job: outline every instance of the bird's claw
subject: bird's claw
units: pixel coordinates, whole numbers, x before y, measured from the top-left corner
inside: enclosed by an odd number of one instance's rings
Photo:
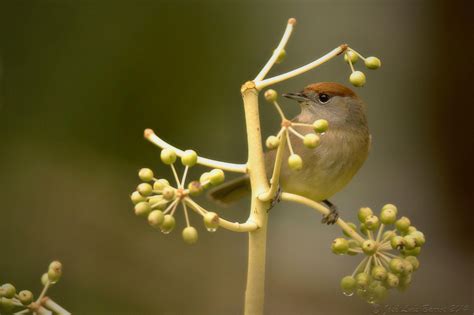
[[[274,198],[272,199],[270,203],[270,207],[267,209],[267,213],[277,204],[281,201],[281,197],[282,191],[280,186],[278,186],[277,191]]]

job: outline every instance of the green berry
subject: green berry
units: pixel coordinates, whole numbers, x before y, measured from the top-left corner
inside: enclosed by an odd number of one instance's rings
[[[413,249],[417,246],[415,237],[411,235],[407,235],[403,237],[405,248],[405,249],[409,250]]]
[[[421,248],[420,247],[416,247],[410,250],[408,250],[406,249],[401,251],[401,253],[405,256],[418,256],[420,254],[421,250]]]
[[[340,284],[342,291],[347,294],[353,293],[356,287],[356,279],[352,276],[346,276],[341,280]]]
[[[157,195],[149,198],[148,202],[150,205],[152,209],[164,210],[167,206],[169,201],[165,199],[162,195]]]
[[[344,238],[336,238],[332,243],[331,248],[332,252],[336,254],[344,254],[348,252],[349,246],[348,241]]]
[[[55,271],[50,269],[47,273],[49,281],[52,283],[55,283],[60,280],[61,274],[56,272]]]
[[[148,168],[144,168],[140,169],[138,174],[140,179],[145,182],[151,181],[154,177],[154,174],[152,170]]]
[[[387,270],[382,266],[375,266],[372,268],[371,275],[375,280],[377,280],[382,281],[386,279],[387,275]]]
[[[372,69],[372,70],[380,68],[381,64],[381,62],[379,58],[371,56],[372,57],[367,57],[365,60],[365,64],[367,68]]]
[[[413,267],[413,271],[415,271],[419,268],[420,264],[418,259],[416,258],[418,257],[412,256],[409,256],[405,257],[405,260],[409,262],[412,266]]]
[[[401,276],[400,279],[399,286],[397,287],[400,291],[404,291],[408,288],[411,283],[411,275],[403,275],[405,276]]]
[[[405,242],[404,243],[404,238],[400,236],[396,235],[390,239],[391,248],[392,247],[394,249],[400,249],[404,248]]]
[[[388,271],[387,276],[385,280],[385,283],[388,287],[393,288],[398,286],[399,284],[399,280],[398,276],[393,273],[389,272]]]
[[[364,73],[360,71],[353,71],[349,79],[351,83],[352,84],[357,87],[362,87],[366,82],[366,78]]]
[[[320,143],[320,137],[317,135],[313,133],[311,133],[306,135],[305,134],[303,142],[305,146],[308,148],[312,149],[317,147]]]
[[[267,148],[271,150],[275,149],[279,146],[280,142],[280,139],[275,136],[272,135],[267,138],[265,143]]]
[[[364,223],[366,218],[370,215],[373,215],[373,213],[371,209],[367,207],[363,207],[359,209],[358,214],[358,218],[361,223]]]
[[[288,165],[290,168],[291,169],[296,171],[301,170],[303,166],[303,162],[301,158],[298,154],[291,154],[288,159]]]
[[[189,194],[192,196],[196,196],[202,193],[203,192],[203,188],[200,182],[198,181],[193,181],[188,184]]]
[[[359,229],[362,233],[363,235],[368,236],[368,231],[369,231],[365,225],[364,223],[361,223],[359,227]]]
[[[318,133],[322,133],[326,132],[329,126],[328,121],[324,119],[317,119],[313,124],[313,129]]]
[[[273,102],[277,100],[278,94],[276,91],[272,89],[269,89],[265,91],[264,96],[267,102]]]
[[[209,179],[210,181],[210,173],[208,172],[206,172],[201,175],[199,180],[202,186],[203,185],[205,188],[205,185],[210,184]]]
[[[211,232],[212,232],[216,231],[219,225],[219,217],[216,213],[212,212],[207,212],[204,216],[203,218],[204,224],[207,230]]]
[[[8,283],[4,284],[0,287],[0,296],[10,299],[14,297],[16,293],[16,289],[12,284]]]
[[[425,237],[423,233],[419,231],[415,231],[411,233],[410,232],[409,236],[412,236],[415,240],[417,246],[423,246],[425,243],[426,242]]]
[[[405,259],[403,260],[404,266],[403,275],[406,275],[404,276],[411,274],[414,270],[413,266],[410,261],[409,261]]]
[[[44,287],[48,282],[49,284],[49,278],[47,273],[44,273],[41,277],[41,282]]]
[[[401,232],[407,232],[409,227],[410,227],[411,222],[410,221],[407,217],[402,217],[394,223],[397,229]]]
[[[210,171],[209,176],[209,180],[212,185],[217,185],[221,183],[225,180],[225,175],[223,170],[219,169],[214,169]]]
[[[160,192],[166,187],[170,186],[169,182],[165,179],[159,179],[153,183],[153,189],[159,192]]]
[[[146,197],[142,196],[138,191],[135,191],[131,194],[130,198],[133,204],[136,204],[143,201],[146,201]]]
[[[138,202],[140,203],[136,204],[134,209],[136,215],[141,216],[148,215],[148,213],[152,210],[150,204],[147,202]]]
[[[48,270],[48,277],[49,281],[53,283],[57,282],[60,278],[62,274],[62,264],[58,261],[54,261],[50,263]]]
[[[416,227],[411,225],[408,229],[407,232],[409,234],[411,234],[417,231],[417,228]]]
[[[386,204],[382,207],[382,211],[386,209],[391,209],[395,211],[395,214],[399,213],[398,212],[398,210],[396,206],[392,204]]]
[[[166,214],[164,217],[163,224],[162,222],[161,228],[162,232],[166,233],[166,234],[172,231],[174,228],[176,224],[175,218],[169,214]]]
[[[365,240],[362,244],[362,246],[361,246],[364,253],[368,255],[372,255],[376,252],[377,246],[376,242],[373,240]]]
[[[158,210],[153,210],[155,211],[150,212],[148,216],[148,222],[151,226],[155,228],[159,228],[162,224],[164,221],[164,215],[162,211]]]
[[[0,310],[2,311],[2,315],[4,311],[5,312],[8,314],[9,314],[14,311],[15,305],[12,299],[1,297],[0,300]]]
[[[153,189],[151,185],[147,183],[142,183],[138,185],[137,190],[142,196],[148,196],[152,193]]]
[[[347,222],[347,225],[355,231],[357,230],[357,226],[353,223],[351,222]],[[349,235],[345,230],[343,230],[343,234],[348,237],[351,237],[350,233]]]
[[[358,55],[354,52],[350,50],[348,50],[344,55],[344,60],[347,62],[351,61],[352,64],[356,63],[358,60]]]
[[[198,234],[197,230],[193,227],[190,226],[183,229],[182,234],[183,239],[186,243],[191,245],[192,244],[196,243],[198,239]]]
[[[171,149],[166,148],[161,151],[160,157],[163,163],[169,165],[175,163],[176,159],[176,155],[175,151]]]
[[[355,278],[357,287],[360,288],[364,289],[368,288],[369,285],[371,281],[371,279],[370,275],[364,272],[360,272],[362,273],[357,274]]]
[[[386,209],[382,209],[380,216],[380,221],[385,225],[389,225],[395,223],[396,219],[396,211],[392,208],[384,208]]]
[[[279,54],[276,60],[275,61],[276,65],[277,64],[281,63],[285,58],[286,56],[286,51],[283,49],[282,49]]]
[[[364,221],[365,226],[368,230],[373,231],[377,229],[380,225],[380,222],[377,216],[373,215],[368,215],[365,219],[365,223]]]
[[[387,297],[387,288],[380,284],[376,284],[378,285],[373,286],[370,291],[370,294],[373,298],[373,300],[369,300],[369,302],[379,302]]]
[[[23,305],[28,305],[33,302],[33,299],[34,297],[31,291],[27,290],[23,290],[19,292],[18,297],[20,301]]]
[[[171,187],[165,187],[162,192],[162,194],[163,198],[169,201],[169,200],[173,200],[175,198],[176,192],[175,194],[175,189]]]
[[[391,271],[396,274],[400,274],[404,272],[405,265],[403,260],[399,258],[394,258],[390,260],[389,265]]]
[[[181,156],[181,161],[183,165],[190,167],[194,166],[197,162],[198,157],[196,152],[192,150],[188,150],[184,151],[182,158]]]

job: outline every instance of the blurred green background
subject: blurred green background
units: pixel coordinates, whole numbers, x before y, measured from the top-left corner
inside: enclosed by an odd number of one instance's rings
[[[367,72],[367,86],[356,91],[368,104],[373,147],[367,163],[348,187],[333,198],[347,220],[354,221],[359,206],[378,208],[391,201],[427,236],[428,242],[420,258],[422,265],[407,293],[391,293],[387,304],[445,306],[468,303],[472,314],[472,258],[469,166],[472,140],[461,135],[472,134],[472,104],[467,87],[470,62],[468,47],[472,42],[472,23],[468,21],[469,1],[135,1],[1,0],[0,5],[0,232],[2,236],[0,280],[40,292],[39,278],[53,258],[64,262],[64,278],[49,292],[52,297],[75,314],[241,314],[247,258],[247,235],[222,231],[212,234],[205,232],[197,215],[190,217],[201,233],[199,243],[191,248],[182,242],[179,229],[166,236],[149,227],[144,219],[135,217],[129,195],[138,182],[136,170],[147,165],[170,179],[170,171],[159,163],[159,150],[142,138],[143,129],[150,127],[175,146],[194,149],[204,156],[242,163],[246,157],[245,127],[239,89],[243,82],[254,77],[274,49],[290,16],[299,20],[287,50],[287,60],[270,73],[277,74],[303,64],[346,42],[363,54],[381,57],[382,70]],[[341,231],[319,224],[320,216],[307,208],[282,203],[271,211],[268,245],[266,314],[371,314],[373,308],[356,297],[346,298],[339,290],[339,279],[351,272],[360,258],[334,256],[330,251],[330,243]],[[297,91],[310,82],[336,81],[348,84],[349,67],[339,58],[309,73],[274,87],[281,92]],[[272,108],[261,102],[264,136],[277,129],[278,117]],[[242,220],[247,216],[247,200],[235,207],[217,211],[227,218]],[[283,101],[284,110],[294,115],[298,109],[289,101]],[[185,223],[181,213],[177,214],[180,227]],[[217,208],[202,198],[202,204]]]

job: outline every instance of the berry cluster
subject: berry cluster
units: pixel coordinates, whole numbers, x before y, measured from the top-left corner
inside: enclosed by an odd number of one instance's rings
[[[50,301],[49,303],[45,303],[45,294],[50,286],[58,282],[62,274],[62,264],[58,261],[54,261],[50,263],[47,273],[42,274],[41,281],[44,287],[39,297],[35,300],[32,292],[28,290],[24,290],[17,292],[17,289],[11,283],[6,283],[0,286],[0,314],[9,314],[15,312],[20,312],[23,314],[36,313],[44,306],[48,308],[48,305],[56,310],[61,307]]]
[[[181,205],[183,209],[186,222],[186,226],[182,232],[182,236],[185,242],[192,245],[198,241],[198,234],[197,229],[190,225],[187,206],[191,206],[198,213],[203,216],[205,226],[208,231],[212,232],[216,231],[219,225],[219,218],[216,213],[207,211],[192,201],[191,197],[201,194],[205,189],[223,182],[225,178],[224,172],[220,169],[214,169],[201,175],[199,180],[192,181],[185,187],[187,173],[189,168],[196,165],[198,157],[195,151],[191,150],[185,150],[181,157],[181,162],[185,167],[183,175],[179,180],[174,164],[177,159],[176,151],[166,148],[161,151],[160,157],[163,163],[170,166],[174,175],[177,184],[174,188],[166,179],[162,179],[155,178],[153,171],[148,168],[143,168],[139,171],[138,176],[143,182],[138,185],[136,190],[130,196],[132,201],[135,205],[134,209],[137,216],[147,216],[149,224],[153,227],[161,230],[164,234],[168,234],[175,228],[176,222],[174,215],[179,205]]]
[[[320,138],[327,130],[329,126],[328,121],[324,119],[319,119],[310,124],[294,122],[287,119],[277,101],[278,94],[275,90],[269,89],[264,94],[265,99],[274,105],[280,115],[282,120],[281,124],[281,128],[277,135],[272,135],[267,138],[265,143],[267,148],[271,150],[278,149],[283,140],[287,143],[290,154],[287,163],[291,170],[301,170],[303,167],[303,161],[300,155],[296,154],[294,151],[290,140],[289,133],[291,133],[303,141],[304,146],[310,149],[313,149],[319,146],[321,140]],[[311,131],[304,135],[303,135],[294,128],[295,126],[306,128]]]
[[[345,254],[350,255],[365,254],[366,256],[356,268],[352,274],[344,277],[341,281],[341,287],[344,293],[350,296],[355,293],[370,303],[378,302],[386,297],[388,289],[396,288],[404,291],[410,285],[412,273],[418,269],[420,265],[417,257],[425,243],[424,234],[412,226],[408,218],[402,217],[397,220],[397,207],[391,204],[387,204],[382,209],[379,216],[376,216],[370,208],[361,208],[358,213],[358,218],[360,222],[359,230],[365,237],[363,242],[354,239],[344,230],[344,234],[350,238],[336,238],[333,242],[331,248],[333,253],[341,255]],[[349,227],[355,232],[357,228],[354,223],[348,223]],[[395,228],[384,231],[386,227],[394,224]],[[395,254],[391,251],[399,251]]]
[[[349,80],[354,86],[358,87],[362,87],[366,82],[366,78],[365,74],[361,71],[356,71],[353,66],[358,60],[360,57],[364,62],[365,66],[369,69],[374,70],[380,68],[381,62],[379,58],[371,56],[366,58],[351,48],[348,48],[344,55],[344,60],[349,63],[351,70],[351,74]]]

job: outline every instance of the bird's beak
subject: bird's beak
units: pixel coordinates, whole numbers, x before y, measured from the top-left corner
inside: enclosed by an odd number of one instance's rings
[[[297,93],[287,93],[283,94],[283,96],[290,99],[295,100],[299,102],[306,101],[310,100],[309,99],[303,92],[299,92]]]

